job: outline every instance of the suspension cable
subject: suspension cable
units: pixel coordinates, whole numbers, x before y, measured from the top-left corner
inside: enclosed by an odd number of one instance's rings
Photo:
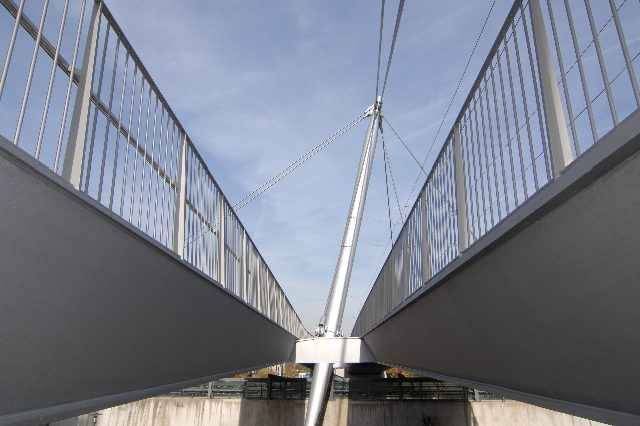
[[[380,72],[381,58],[382,39],[383,35],[384,20],[385,0],[382,0],[381,5],[381,16],[380,21],[379,38],[378,53],[377,66],[376,89],[376,93],[375,100],[378,100]]]
[[[475,53],[481,37],[486,27],[489,18],[495,6],[496,0],[493,1],[486,16],[480,32],[477,37],[470,55],[454,92],[439,126],[435,136],[431,143],[428,151],[421,165],[421,171],[425,171],[423,167],[426,163],[438,138],[442,128],[457,94],[461,86],[461,84],[468,70],[471,61]],[[416,185],[419,181],[420,177],[420,171],[413,184],[413,185],[404,207],[407,208],[415,190]]]
[[[381,96],[384,97],[384,93],[386,88],[389,72],[391,64],[396,42],[400,24],[404,6],[405,0],[400,0],[397,13],[394,31],[391,46],[387,65],[385,75]]]
[[[400,220],[404,223],[404,219],[402,209],[401,210],[397,189],[394,177],[391,166],[390,157],[387,150],[383,131],[381,135],[383,143],[383,153],[385,158],[385,162],[388,166],[389,172],[390,178],[391,176],[392,187],[394,191],[395,198],[399,213]]]
[[[387,158],[384,154],[386,152],[385,141],[382,137],[383,147],[383,157],[385,176],[386,198],[387,202],[388,212],[389,225],[390,235],[390,242],[393,243],[393,228],[391,216],[390,200],[389,193],[388,177],[387,166]],[[382,130],[382,128],[379,129]]]
[[[304,163],[316,155],[334,142],[356,125],[367,117],[369,113],[368,109],[322,142],[311,149],[263,184],[236,203],[232,208],[237,211],[246,206],[283,179]],[[212,232],[217,225],[218,217],[211,223],[205,223],[193,232],[185,237],[185,244],[188,246],[192,244],[198,239],[208,232]]]
[[[387,117],[383,117],[384,120],[395,135],[396,137],[401,143],[413,159],[424,174],[425,174],[428,178],[429,174],[422,165],[409,147],[399,135],[386,118]],[[432,187],[438,192],[442,199],[449,207],[451,212],[455,214],[457,211],[457,209],[446,196],[436,185]]]
[[[412,151],[409,147],[399,135],[395,129],[392,126],[387,119],[386,116],[383,116],[383,120],[385,121],[396,137],[402,144],[416,163],[423,173],[428,177],[428,173]]]
[[[301,165],[316,155],[337,140],[343,135],[366,117],[368,113],[364,112],[319,144],[314,147],[264,183],[236,203],[233,207],[236,211],[241,209],[253,201],[262,194],[287,176]]]

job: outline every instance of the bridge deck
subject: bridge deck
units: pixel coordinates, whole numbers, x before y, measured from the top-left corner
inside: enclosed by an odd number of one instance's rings
[[[158,243],[64,181],[40,163],[6,140],[0,140],[0,168],[3,196],[0,206],[0,286],[2,293],[0,300],[0,424],[19,422],[38,423],[181,388],[233,372],[285,361],[290,355],[296,338]]]
[[[619,424],[640,422],[638,394],[640,339],[640,261],[640,191],[640,112],[636,112],[577,160],[555,181],[542,190],[401,305],[363,338],[379,362],[427,372],[433,376],[469,385],[547,407]]]

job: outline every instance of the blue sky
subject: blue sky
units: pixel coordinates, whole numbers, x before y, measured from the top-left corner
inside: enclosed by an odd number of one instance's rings
[[[151,0],[133,2],[114,0],[106,2],[206,161],[229,199],[235,202],[366,109],[374,99],[380,2],[316,2],[298,1],[210,2]],[[238,213],[307,328],[313,331],[323,311],[337,257],[366,126],[364,122]],[[388,119],[421,160],[426,155],[491,4],[490,1],[407,1],[383,107]],[[342,329],[348,333],[388,251],[389,233],[382,157],[378,149]],[[512,3],[508,0],[497,1],[470,67],[431,155],[437,153]],[[388,131],[387,140],[401,205],[405,204],[420,169]],[[398,2],[389,0],[386,7],[383,64],[386,60]],[[391,211],[394,222],[398,217],[397,207]]]
[[[297,1],[209,2],[154,0],[106,0],[109,7],[231,202],[238,200],[361,113],[374,101],[380,1],[322,2]],[[245,225],[309,330],[313,330],[321,315],[327,297],[343,231],[366,126],[365,121],[239,213]],[[425,167],[429,170],[511,5],[513,0],[497,0],[476,52],[438,137],[437,131],[492,2],[488,0],[412,1],[407,1],[383,108],[383,112],[421,160],[435,143]],[[348,333],[390,247],[383,162],[379,143],[342,330]],[[607,1],[591,1],[592,9],[620,120],[637,108]],[[583,1],[571,0],[580,54],[585,68],[598,138],[611,129],[613,122]],[[33,50],[33,39],[23,30],[19,31],[0,105],[0,135],[16,140],[16,124]],[[586,150],[593,142],[579,73],[562,1],[553,1],[557,16],[560,49],[565,59],[566,81],[574,112],[578,143]],[[19,147],[34,153],[52,60],[40,52],[19,137]],[[416,191],[426,178],[387,128],[387,141],[401,206],[409,208],[415,200],[414,183],[419,175]],[[57,68],[40,160],[50,166],[53,161],[68,79]],[[632,0],[616,0],[632,61],[640,57],[640,3]],[[50,1],[43,35],[53,42],[57,37],[63,1]],[[5,58],[14,21],[7,11],[0,13],[0,58]],[[387,1],[383,55],[384,71],[398,0]],[[44,0],[25,1],[25,14],[37,25]],[[72,55],[75,27],[65,30],[60,53],[69,60]],[[81,0],[71,0],[68,21],[77,22]],[[392,220],[398,224],[399,213],[392,198]]]

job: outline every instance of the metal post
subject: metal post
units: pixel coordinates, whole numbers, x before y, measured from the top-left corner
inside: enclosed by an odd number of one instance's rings
[[[207,393],[207,397],[210,399],[212,396],[212,383],[214,382],[209,382],[208,385]]]
[[[409,291],[409,281],[410,277],[409,272],[410,259],[409,252],[409,225],[407,225],[403,231],[402,246],[402,303],[408,297]]]
[[[390,310],[393,310],[397,306],[398,302],[397,280],[395,279],[397,275],[397,269],[396,260],[397,254],[394,245],[390,252],[390,258],[388,274],[387,278],[387,282],[390,288]]]
[[[347,293],[362,218],[377,139],[382,100],[379,96],[375,104],[365,112],[365,116],[371,116],[371,120],[367,131],[361,156],[359,170],[357,176],[338,261],[334,274],[332,286],[324,312],[324,323],[320,323],[320,336],[333,337],[339,334]],[[305,421],[305,426],[314,426],[322,423],[325,400],[333,373],[333,363],[320,363],[315,365],[310,397],[308,403]]]
[[[426,195],[426,188],[421,194],[420,200],[421,206],[421,220],[422,228],[421,237],[422,245],[421,249],[422,257],[422,282],[423,286],[432,276],[430,258],[429,233],[429,229],[427,208]]]
[[[242,242],[241,261],[241,298],[246,302],[248,301],[247,292],[248,294],[247,285],[247,265],[246,258],[247,254],[246,245],[247,238],[246,231],[243,227],[241,230],[242,239],[241,237]]]
[[[554,177],[558,177],[573,158],[562,105],[556,79],[541,8],[540,0],[530,0],[530,9],[539,74],[542,90],[543,99]]]
[[[76,189],[80,189],[80,182],[85,145],[91,99],[91,93],[96,55],[96,49],[99,35],[102,1],[94,2],[90,19],[82,67],[79,73],[79,80],[70,128],[62,172],[62,177],[70,182]]]
[[[335,381],[333,377],[331,378],[329,394],[328,398],[331,400],[335,400]]]
[[[225,230],[225,218],[226,214],[225,209],[225,201],[220,191],[219,200],[219,225],[218,230],[219,250],[218,254],[219,268],[219,283],[226,289],[226,267],[225,263],[226,255]]]
[[[462,254],[469,246],[468,224],[467,207],[467,197],[465,180],[465,173],[464,169],[460,136],[460,123],[456,123],[454,131],[454,162],[457,217],[458,243],[459,253]]]
[[[174,217],[173,250],[180,258],[184,258],[185,207],[186,205],[186,158],[187,138],[185,132],[182,139],[182,146],[179,155],[179,167],[177,173],[176,192],[174,212]]]

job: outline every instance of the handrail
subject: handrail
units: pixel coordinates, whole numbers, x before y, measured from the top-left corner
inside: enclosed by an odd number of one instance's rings
[[[41,13],[53,15],[49,9],[77,8],[79,13],[68,13],[64,22],[56,22],[59,39],[63,31],[78,33],[78,41],[71,52],[65,51],[65,46],[55,45],[48,40],[42,27],[33,23],[23,11],[22,4],[16,5],[13,0],[0,0],[1,5],[16,23],[15,31],[24,30],[37,44],[33,49],[44,51],[51,60],[51,77],[30,72],[28,88],[22,96],[9,89],[0,92],[0,101],[10,105],[27,104],[28,99],[48,99],[40,121],[34,123],[35,114],[21,114],[17,122],[24,128],[44,128],[42,143],[36,148],[26,133],[12,142],[68,179],[75,187],[91,196],[180,256],[224,288],[298,338],[309,337],[300,319],[194,144],[109,9],[102,0],[77,0],[46,3]],[[31,85],[31,81],[50,77],[50,88],[55,78],[64,78],[69,90],[67,95],[50,90],[40,92],[41,85]],[[24,60],[23,55],[16,55],[10,48],[4,66],[7,70]],[[20,86],[26,76],[9,73],[5,88]],[[203,223],[207,238],[196,237],[190,228]],[[49,113],[49,108],[64,111],[63,118],[58,124],[52,122],[59,115]],[[66,156],[62,170],[58,169],[60,155]],[[75,102],[70,99],[72,86],[76,90]],[[34,69],[38,55],[34,54],[30,68]],[[73,61],[65,60],[65,54],[73,54]]]
[[[620,109],[627,116],[640,107],[637,80],[632,64],[640,55],[631,56],[625,33],[636,29],[621,17],[639,12],[637,3],[609,1],[609,10],[591,8],[589,0],[583,6],[555,3],[548,0],[515,0],[437,156],[424,184],[367,296],[353,328],[352,336],[364,336],[402,306],[403,302],[476,242],[482,238],[539,190],[554,180],[570,162],[595,143],[624,117],[618,117]],[[585,77],[584,53],[595,44],[598,62],[588,69],[604,83],[595,92]],[[564,35],[570,40],[578,70],[572,66],[565,72],[563,57],[571,56],[558,40]],[[610,114],[597,116],[591,113],[591,106],[605,92]],[[616,74],[606,71],[618,61],[605,53],[617,51],[624,55],[624,66]],[[615,26],[617,38],[608,38],[607,49],[601,49],[601,34],[608,25]],[[613,92],[610,87],[626,83],[635,100],[624,99],[621,91]],[[572,8],[584,8],[586,19],[575,21],[571,12]],[[588,122],[575,122],[585,109],[589,111]],[[576,116],[571,106],[584,106]],[[565,23],[555,19],[560,16],[566,17]],[[606,22],[598,29],[594,22]],[[584,93],[584,98],[571,94]]]

